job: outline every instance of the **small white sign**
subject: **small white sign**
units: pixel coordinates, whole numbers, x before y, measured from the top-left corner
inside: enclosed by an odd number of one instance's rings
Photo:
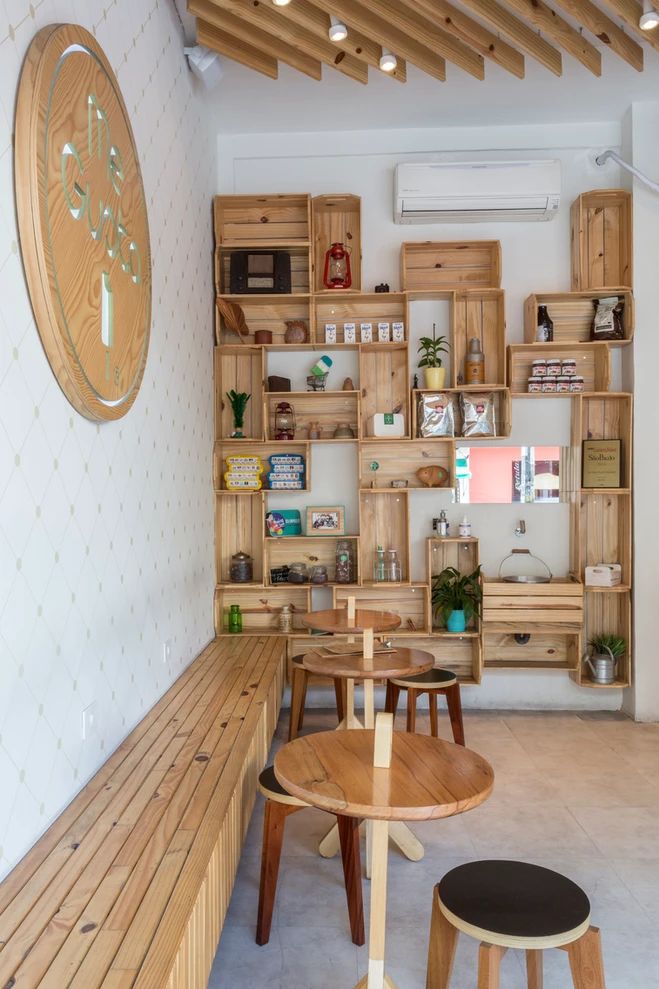
[[[344,323],[344,343],[348,344],[352,344],[356,343],[356,324],[351,322],[349,323]]]
[[[404,324],[401,320],[401,322],[392,322],[392,336],[393,342],[404,342],[405,337],[404,330]]]
[[[327,323],[325,326],[325,343],[336,343],[336,324]]]
[[[383,343],[390,342],[390,322],[378,322],[378,342]]]
[[[368,322],[360,323],[360,340],[362,344],[367,343],[371,343],[373,339],[372,327],[372,323]]]

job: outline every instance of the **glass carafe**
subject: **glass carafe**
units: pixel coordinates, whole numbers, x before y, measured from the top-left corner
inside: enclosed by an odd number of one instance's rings
[[[384,565],[385,573],[385,580],[391,582],[401,582],[401,567],[397,550],[393,549],[388,549],[385,553]]]

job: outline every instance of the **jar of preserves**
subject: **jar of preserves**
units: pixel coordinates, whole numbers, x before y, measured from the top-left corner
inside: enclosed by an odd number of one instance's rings
[[[532,360],[531,371],[531,377],[544,377],[547,373],[547,362],[545,358],[541,358]]]
[[[577,366],[576,359],[571,358],[567,358],[562,360],[561,365],[561,374],[565,376],[574,377],[577,373]]]
[[[562,372],[562,362],[560,357],[556,358],[548,358],[546,363],[547,369],[547,376],[553,376],[558,377]]]
[[[556,376],[552,375],[547,375],[542,381],[541,389],[543,393],[556,393],[557,387],[557,381]]]
[[[540,376],[532,376],[528,378],[528,384],[527,391],[532,394],[536,393],[540,393],[542,390],[542,385],[544,378]]]
[[[568,393],[570,390],[570,377],[566,375],[561,375],[557,377],[557,385],[556,389],[557,393]]]
[[[577,375],[572,377],[570,381],[570,392],[574,392],[576,393],[584,391],[584,377]]]

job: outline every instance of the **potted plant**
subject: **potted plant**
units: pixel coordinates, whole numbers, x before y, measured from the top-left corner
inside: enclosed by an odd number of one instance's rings
[[[591,650],[590,656],[586,655],[586,662],[589,668],[591,680],[598,684],[611,684],[615,682],[618,660],[625,654],[627,646],[625,639],[611,634],[600,634],[593,637],[588,644]]]
[[[440,355],[443,353],[447,354],[449,350],[446,337],[442,335],[436,337],[436,324],[433,323],[432,337],[420,337],[418,352],[421,356],[417,366],[424,369],[425,386],[427,389],[438,390],[444,388],[446,370],[442,365],[442,359]]]
[[[453,567],[446,568],[432,579],[432,599],[433,613],[441,616],[449,632],[454,633],[464,632],[472,617],[480,615],[482,598],[481,569],[479,565],[472,573],[463,575]]]
[[[249,393],[241,392],[237,392],[233,389],[226,393],[232,409],[234,428],[230,438],[243,438],[243,431],[245,413],[248,402],[251,396]]]

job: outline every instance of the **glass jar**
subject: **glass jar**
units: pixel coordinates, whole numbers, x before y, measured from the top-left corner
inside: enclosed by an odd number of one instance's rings
[[[342,584],[350,584],[353,580],[353,570],[350,541],[341,539],[337,541],[335,555],[335,582]]]
[[[317,564],[317,565],[312,566],[310,573],[310,583],[315,584],[325,584],[328,580],[328,571],[326,566]]]
[[[398,552],[394,549],[388,549],[385,553],[385,580],[392,582],[401,582],[401,566],[398,557]]]
[[[533,359],[531,366],[531,376],[536,377],[544,377],[547,372],[547,363],[545,358],[541,358],[539,359]]]
[[[547,371],[547,376],[551,376],[558,377],[562,372],[562,362],[560,358],[548,358],[546,363]]]
[[[299,584],[307,583],[309,579],[309,574],[306,566],[303,562],[291,563],[289,567],[288,579],[288,583]]]
[[[240,605],[234,604],[230,606],[228,621],[228,631],[231,633],[241,633],[243,629],[242,614],[240,610]]]
[[[252,581],[253,576],[253,563],[250,555],[240,551],[231,557],[230,572],[230,581],[243,583]]]
[[[577,375],[572,377],[570,381],[570,392],[584,392],[584,377]]]
[[[570,386],[571,378],[566,375],[561,375],[557,377],[557,383],[556,392],[562,394],[570,392]]]
[[[570,358],[566,359],[563,359],[561,363],[561,373],[563,376],[567,376],[574,377],[577,373],[577,364],[576,359]]]
[[[532,376],[528,378],[528,384],[527,389],[528,393],[540,393],[542,390],[542,385],[544,378],[540,376]]]
[[[557,389],[557,381],[555,376],[551,375],[552,376],[548,375],[543,379],[541,389],[543,393],[555,393]]]

